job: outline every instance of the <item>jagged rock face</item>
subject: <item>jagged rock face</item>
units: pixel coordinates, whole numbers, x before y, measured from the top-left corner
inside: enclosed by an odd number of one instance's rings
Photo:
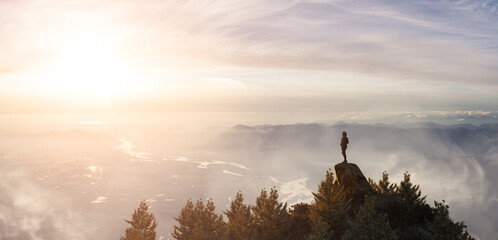
[[[358,194],[363,195],[367,195],[374,194],[375,190],[371,186],[357,165],[352,163],[347,163],[343,162],[334,166],[335,171],[336,175],[336,179],[341,186],[345,186],[347,188],[352,189]]]

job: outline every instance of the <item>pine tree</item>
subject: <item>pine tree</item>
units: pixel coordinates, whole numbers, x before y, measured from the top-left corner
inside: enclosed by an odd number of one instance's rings
[[[326,235],[331,239],[339,239],[348,227],[348,213],[350,209],[350,201],[348,200],[344,191],[334,180],[333,174],[330,170],[326,172],[326,178],[320,182],[317,193],[313,193],[314,197],[314,202],[310,208],[310,219],[313,226],[324,226],[321,222],[325,222],[329,228]]]
[[[378,214],[374,208],[374,200],[370,197],[359,210],[354,220],[349,222],[351,226],[345,240],[397,240],[398,238],[397,234],[390,226],[388,222],[386,214]]]
[[[178,218],[174,218],[179,224],[179,226],[174,225],[174,231],[172,235],[175,239],[184,240],[192,239],[196,222],[195,215],[194,206],[193,202],[189,199],[186,204],[181,210],[180,214]]]
[[[391,227],[392,227],[398,231],[399,238],[403,240],[417,240],[422,238],[424,228],[426,221],[432,221],[433,215],[431,208],[425,201],[426,197],[422,195],[419,185],[415,185],[411,182],[411,178],[410,174],[406,172],[402,181],[398,184],[391,184],[388,179],[388,174],[384,171],[382,178],[378,184],[371,181],[371,185],[379,194],[375,196],[376,210],[381,213],[386,213]]]
[[[290,222],[289,214],[287,211],[287,204],[285,204],[278,202],[278,194],[276,189],[272,188],[269,194],[264,188],[261,192],[260,196],[256,198],[256,205],[251,207],[254,213],[254,232],[253,239],[262,240],[275,240],[286,239]]]
[[[300,203],[293,205],[289,211],[291,221],[288,240],[303,240],[311,231],[312,226],[309,217],[310,208],[309,204],[303,203]]]
[[[466,230],[466,225],[462,222],[455,222],[450,218],[449,213],[449,206],[444,203],[446,202],[439,203],[435,201],[435,207],[433,208],[434,214],[434,222],[427,222],[426,229],[426,235],[424,239],[429,240],[475,240],[475,238],[471,237]]]
[[[408,172],[404,173],[404,179],[400,183],[396,190],[397,194],[401,197],[401,201],[408,207],[411,209],[413,209],[418,206],[426,205],[425,198],[427,197],[425,196],[422,197],[420,187],[419,185],[413,185],[411,182],[410,175]]]
[[[215,213],[215,206],[212,200],[208,200],[205,206],[201,199],[196,202],[195,207],[191,200],[188,200],[185,207],[181,209],[179,217],[174,219],[178,221],[179,226],[175,225],[172,235],[175,239],[182,240],[218,240],[223,238],[225,232],[224,228],[225,228],[222,216]]]
[[[127,228],[125,233],[125,237],[122,237],[119,239],[124,240],[145,240],[145,239],[141,233],[141,231],[133,228]]]
[[[394,227],[400,230],[400,239],[409,240],[413,240],[420,239],[422,236],[421,228],[425,225],[426,220],[431,220],[433,216],[430,206],[426,203],[425,199],[426,197],[421,194],[420,186],[412,184],[411,181],[410,174],[406,172],[404,178],[396,188],[394,198],[394,202],[392,202],[389,214],[390,221]]]
[[[377,191],[378,193],[386,195],[393,195],[396,191],[397,185],[395,184],[390,183],[388,177],[388,173],[384,171],[382,174],[382,179],[377,183],[373,182],[373,180],[369,179],[369,181],[373,189]]]
[[[244,199],[242,192],[238,191],[235,200],[232,201],[230,205],[230,209],[225,211],[224,212],[228,219],[226,226],[226,236],[227,240],[250,240],[252,235],[254,217],[251,213],[250,207],[243,203]]]
[[[148,207],[144,200],[140,204],[139,208],[135,210],[132,216],[132,220],[124,220],[132,226],[126,229],[125,236],[120,238],[122,240],[156,240],[156,233],[155,229],[157,225],[155,217],[152,213],[147,213]]]
[[[328,240],[332,238],[333,234],[333,230],[330,230],[330,228],[325,221],[316,221],[318,222],[314,222],[312,226],[311,231],[304,239],[307,240]]]

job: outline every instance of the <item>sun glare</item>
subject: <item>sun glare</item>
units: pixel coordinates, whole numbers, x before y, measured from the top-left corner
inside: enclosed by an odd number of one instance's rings
[[[49,68],[49,72],[43,90],[46,94],[67,96],[91,100],[97,98],[113,98],[131,94],[136,94],[138,90],[135,78],[127,57],[113,46],[95,38],[81,37],[66,39],[62,45],[58,47],[58,53],[54,62]]]

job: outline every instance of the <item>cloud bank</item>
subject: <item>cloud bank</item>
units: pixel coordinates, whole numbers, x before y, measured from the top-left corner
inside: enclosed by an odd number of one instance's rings
[[[280,187],[285,199],[305,199],[309,196],[298,189],[316,189],[316,185],[323,178],[324,170],[343,160],[338,146],[342,130],[347,131],[350,142],[348,149],[348,160],[359,165],[365,175],[375,180],[379,179],[383,171],[387,171],[391,177],[391,182],[399,182],[406,171],[411,174],[413,182],[421,185],[422,193],[428,195],[428,202],[445,200],[450,204],[452,216],[459,221],[465,221],[471,232],[483,239],[488,239],[496,236],[498,209],[496,198],[498,191],[496,186],[498,167],[498,128],[496,124],[483,125],[479,127],[471,126],[420,126],[404,128],[389,125],[341,124],[332,125],[309,124],[246,126],[238,126],[221,137],[218,146],[227,151],[233,151],[233,155],[252,156],[248,158],[238,158],[252,169],[259,169],[264,173],[286,178],[288,182]],[[317,169],[323,170],[318,174]]]
[[[0,185],[0,238],[8,240],[29,239],[33,240],[54,239],[88,239],[89,234],[96,228],[81,220],[79,213],[72,208],[69,200],[61,196],[39,186],[29,181],[29,177],[21,171],[1,167],[0,171],[2,178]]]

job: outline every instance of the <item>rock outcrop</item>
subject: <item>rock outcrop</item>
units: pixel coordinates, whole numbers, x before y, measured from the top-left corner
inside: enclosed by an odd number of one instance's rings
[[[347,189],[354,190],[355,194],[362,195],[368,195],[375,194],[375,190],[372,187],[359,168],[356,164],[343,162],[333,166],[336,174],[336,179],[341,186],[345,186]]]

